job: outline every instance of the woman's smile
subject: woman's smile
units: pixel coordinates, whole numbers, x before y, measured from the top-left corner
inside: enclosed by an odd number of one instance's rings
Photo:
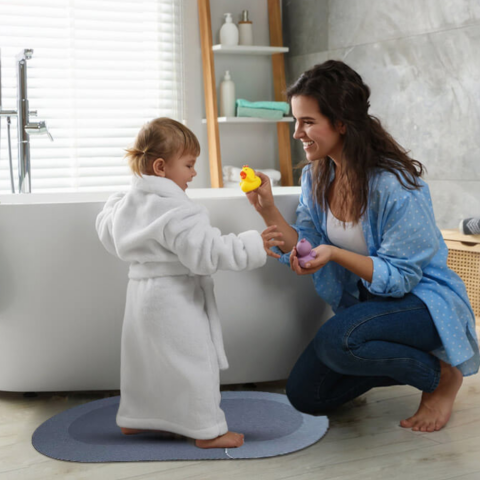
[[[314,143],[313,141],[309,140],[302,140],[302,142],[304,150],[312,149],[310,148],[313,147]]]

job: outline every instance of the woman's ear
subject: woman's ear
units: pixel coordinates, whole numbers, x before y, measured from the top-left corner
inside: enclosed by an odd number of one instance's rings
[[[344,135],[346,131],[346,126],[343,122],[339,121],[337,123],[337,131],[342,135]]]
[[[156,159],[155,159],[152,165],[152,169],[155,176],[164,177],[165,177],[165,162],[163,158],[158,158]]]

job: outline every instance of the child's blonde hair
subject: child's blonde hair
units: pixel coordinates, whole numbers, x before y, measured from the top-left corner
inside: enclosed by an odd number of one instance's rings
[[[153,161],[158,158],[162,158],[167,162],[185,154],[190,154],[196,157],[200,155],[200,146],[198,140],[192,131],[182,124],[172,119],[165,117],[160,117],[149,122],[142,127],[135,140],[133,147],[126,149],[126,156],[129,165],[134,174],[141,176],[143,174],[148,174]]]

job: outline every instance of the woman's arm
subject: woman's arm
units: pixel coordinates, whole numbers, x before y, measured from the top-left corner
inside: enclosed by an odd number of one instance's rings
[[[261,186],[257,189],[246,194],[249,201],[255,208],[262,217],[267,227],[277,227],[275,228],[268,228],[264,233],[263,237],[266,249],[272,246],[276,246],[284,253],[290,252],[298,241],[298,234],[296,230],[291,227],[275,205],[272,192],[270,180],[268,176],[259,172],[255,172],[258,177],[262,180]],[[279,255],[271,255],[277,257]]]
[[[271,210],[266,212],[262,217],[267,227],[273,226],[277,227],[271,232],[271,238],[273,239],[281,237],[283,243],[276,246],[284,253],[290,252],[296,245],[298,241],[298,232],[290,226],[279,211],[275,205]],[[278,233],[281,235],[276,235]]]
[[[370,283],[372,281],[373,273],[373,262],[372,258],[333,246],[331,246],[332,252],[331,260],[337,263],[361,278]]]

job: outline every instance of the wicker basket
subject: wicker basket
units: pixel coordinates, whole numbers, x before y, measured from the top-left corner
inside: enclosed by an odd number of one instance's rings
[[[442,234],[449,250],[447,262],[448,267],[455,271],[461,277],[465,284],[470,301],[478,323],[480,319],[480,235],[462,235],[456,230],[443,230]]]

